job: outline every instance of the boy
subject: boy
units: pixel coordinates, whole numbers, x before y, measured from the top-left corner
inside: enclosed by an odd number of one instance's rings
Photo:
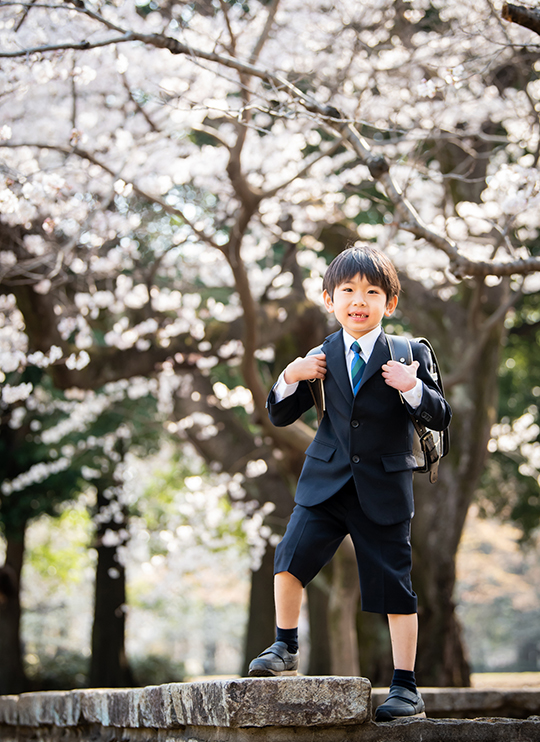
[[[363,610],[388,614],[395,670],[388,698],[376,711],[375,720],[382,721],[424,714],[424,704],[416,685],[414,670],[417,640],[417,604],[410,580],[411,562],[410,522],[414,512],[412,477],[415,461],[412,451],[413,428],[409,410],[423,423],[438,431],[448,427],[452,411],[427,370],[427,347],[412,342],[414,362],[409,366],[392,360],[380,321],[395,311],[401,286],[394,266],[384,254],[368,245],[344,250],[330,263],[323,282],[323,299],[327,311],[334,314],[342,329],[326,338],[320,353],[297,359],[288,365],[269,395],[267,404],[271,421],[278,426],[290,425],[314,404],[308,380],[324,379],[326,410],[314,439],[307,449],[305,462],[298,482],[293,513],[275,557],[276,642],[250,663],[249,676],[295,675],[298,665],[298,623],[303,589],[330,560],[345,536],[351,534],[357,556]]]

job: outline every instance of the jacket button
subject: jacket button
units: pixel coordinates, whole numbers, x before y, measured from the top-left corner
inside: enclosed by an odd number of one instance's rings
[[[352,462],[356,464],[357,463],[359,463],[360,459],[360,457],[356,455],[355,454],[352,458]]]
[[[359,422],[356,420],[352,420],[351,423],[351,427],[354,428],[358,428],[359,426]]]

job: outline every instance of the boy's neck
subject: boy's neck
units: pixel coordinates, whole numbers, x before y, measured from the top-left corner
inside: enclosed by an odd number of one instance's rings
[[[349,348],[353,341],[357,340],[362,347],[373,347],[382,330],[382,326],[378,324],[378,326],[364,335],[357,338],[350,334],[343,327],[342,330],[343,336],[346,348]]]

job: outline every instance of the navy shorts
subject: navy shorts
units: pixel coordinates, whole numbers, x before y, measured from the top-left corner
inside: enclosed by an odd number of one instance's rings
[[[288,572],[294,575],[305,587],[332,558],[345,536],[350,533],[355,548],[360,581],[362,611],[386,614],[411,614],[417,612],[417,597],[412,589],[411,576],[412,556],[410,538],[410,519],[394,525],[380,525],[368,519],[361,507],[352,478],[339,492],[321,504],[309,507],[296,504],[283,538],[276,549],[274,573]]]

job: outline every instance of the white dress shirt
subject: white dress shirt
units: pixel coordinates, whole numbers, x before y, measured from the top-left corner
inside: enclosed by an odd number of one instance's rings
[[[352,390],[352,379],[350,371],[353,359],[355,354],[351,347],[354,342],[358,342],[361,349],[361,355],[366,364],[369,360],[376,342],[381,332],[381,327],[379,326],[360,338],[356,339],[344,330],[342,330],[345,349],[345,358]],[[284,379],[284,375],[285,371],[283,371],[274,387],[274,392],[276,403],[291,395],[296,391],[299,382],[287,384]],[[423,392],[423,382],[418,378],[416,384],[412,389],[401,393],[406,402],[414,409],[418,407],[421,401]]]

